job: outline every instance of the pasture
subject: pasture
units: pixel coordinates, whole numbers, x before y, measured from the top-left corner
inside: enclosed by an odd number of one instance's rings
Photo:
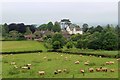
[[[46,50],[46,49],[43,44],[44,43],[42,43],[35,41],[2,41],[2,52],[14,52],[25,51],[29,51],[42,50]]]
[[[44,78],[74,78],[72,77],[77,78],[118,78],[118,61],[116,59],[112,58],[103,58],[92,56],[84,56],[69,54],[62,53],[48,52],[43,52],[41,53],[20,54],[16,54],[10,55],[12,54],[5,54],[1,56],[3,56],[2,63],[2,77],[5,78]],[[97,72],[95,69],[100,67],[107,68],[107,72],[102,72],[104,71]],[[20,67],[24,66],[26,64],[31,64],[31,68],[28,70],[21,69]],[[106,62],[110,61],[113,61],[114,63],[115,64],[107,65],[106,64]],[[54,74],[55,69],[56,70],[62,70],[62,72],[57,74]],[[39,71],[45,71],[45,74],[43,75],[39,75],[38,72]],[[88,68],[94,68],[94,72],[89,72]],[[85,70],[84,76],[83,77],[83,73],[80,72],[80,68],[81,69]],[[87,65],[83,64],[87,61],[89,62],[89,65]],[[115,71],[114,72],[110,72],[110,69],[115,69]],[[79,61],[80,62],[79,64],[75,64],[75,61]],[[13,66],[15,65],[18,67],[19,68],[16,68]],[[13,65],[11,62],[15,62],[15,64]],[[63,72],[64,69],[66,69],[66,72]]]

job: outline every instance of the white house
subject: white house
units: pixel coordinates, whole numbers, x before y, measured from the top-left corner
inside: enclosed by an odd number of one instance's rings
[[[78,25],[74,24],[73,25],[69,19],[62,19],[60,23],[61,28],[62,30],[66,30],[69,34],[79,34],[77,33],[82,34],[83,34],[82,30]]]

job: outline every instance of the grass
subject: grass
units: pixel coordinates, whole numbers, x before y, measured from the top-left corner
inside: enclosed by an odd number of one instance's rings
[[[2,41],[2,52],[14,52],[23,51],[27,51],[40,50],[46,50],[46,49],[43,44],[43,43],[35,41]]]
[[[118,78],[118,63],[116,59],[110,58],[100,58],[92,56],[93,57],[87,56],[80,57],[79,55],[68,54],[60,53],[48,52],[42,52],[44,53],[39,53],[21,54],[7,55],[3,55],[2,68],[3,72],[2,73],[2,77],[5,78],[43,78],[41,77],[48,78],[73,78],[73,74],[74,76],[74,78]],[[101,66],[108,68],[108,70],[113,68],[116,70],[113,73],[109,71],[107,72],[96,72],[96,71],[92,73],[88,72],[88,68],[92,67],[93,68],[99,68]],[[29,63],[33,65],[32,66],[30,70],[22,71],[21,73],[21,69],[15,69],[12,67],[14,66],[9,64],[13,61],[15,61],[17,66],[19,67]],[[57,69],[63,69],[65,68],[67,69],[67,73],[63,72],[59,74],[55,75],[54,76],[54,71]],[[40,70],[44,70],[46,72],[44,76],[41,76],[36,73]],[[113,61],[116,63],[112,65],[105,65],[106,60],[107,61]],[[82,73],[80,73],[80,69],[85,69],[85,75],[84,77]],[[91,65],[84,65],[84,62],[89,60]],[[80,64],[75,64],[73,63],[77,60],[81,61],[80,62]],[[65,57],[68,57],[68,60],[65,60]],[[47,57],[45,60],[44,57]],[[62,55],[64,56],[61,56]],[[92,65],[93,64],[95,65]]]
[[[95,54],[99,54],[102,55],[100,54],[111,55],[117,55],[118,53],[118,51],[112,51],[102,50],[98,50],[86,49],[81,49],[73,48],[69,49],[63,48],[63,51],[74,52],[89,53]]]

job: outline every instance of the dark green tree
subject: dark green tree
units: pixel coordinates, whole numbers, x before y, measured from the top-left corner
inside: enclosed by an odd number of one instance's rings
[[[32,33],[32,32],[29,27],[26,27],[26,30],[25,35],[33,34]]]
[[[53,27],[54,26],[52,22],[49,22],[47,25],[48,30],[51,31]]]
[[[61,34],[57,32],[56,32],[52,38],[52,43],[56,42],[54,41],[59,41],[60,43],[60,47],[62,48],[65,44],[65,39],[62,34]]]
[[[60,49],[61,47],[61,45],[59,41],[54,41],[52,47],[54,49]]]
[[[102,45],[103,43],[103,49],[108,50],[113,50],[117,49],[118,41],[117,43],[118,39],[117,35],[113,32],[109,31],[110,32],[107,32],[103,35],[102,40],[103,38],[102,42],[103,40]]]
[[[73,43],[70,41],[68,42],[67,42],[66,46],[68,49],[73,47]]]
[[[60,32],[61,30],[60,26],[58,22],[55,22],[55,23],[52,29],[54,32]]]
[[[83,33],[87,32],[88,28],[88,24],[84,23],[86,24],[83,24],[83,29],[82,27]]]

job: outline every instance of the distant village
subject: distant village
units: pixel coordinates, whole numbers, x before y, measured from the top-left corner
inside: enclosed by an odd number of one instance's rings
[[[58,22],[60,26],[62,35],[66,38],[69,38],[71,35],[76,34],[83,34],[82,28],[80,28],[80,26],[71,22],[69,19],[63,19],[59,22]],[[23,36],[27,39],[31,39],[43,41],[43,39],[41,37],[37,36],[36,37],[32,35],[34,34],[28,34],[30,35],[25,35]],[[55,34],[53,32],[48,30],[44,30],[38,31],[37,30],[33,33],[38,33],[43,35],[44,36],[50,34]]]

